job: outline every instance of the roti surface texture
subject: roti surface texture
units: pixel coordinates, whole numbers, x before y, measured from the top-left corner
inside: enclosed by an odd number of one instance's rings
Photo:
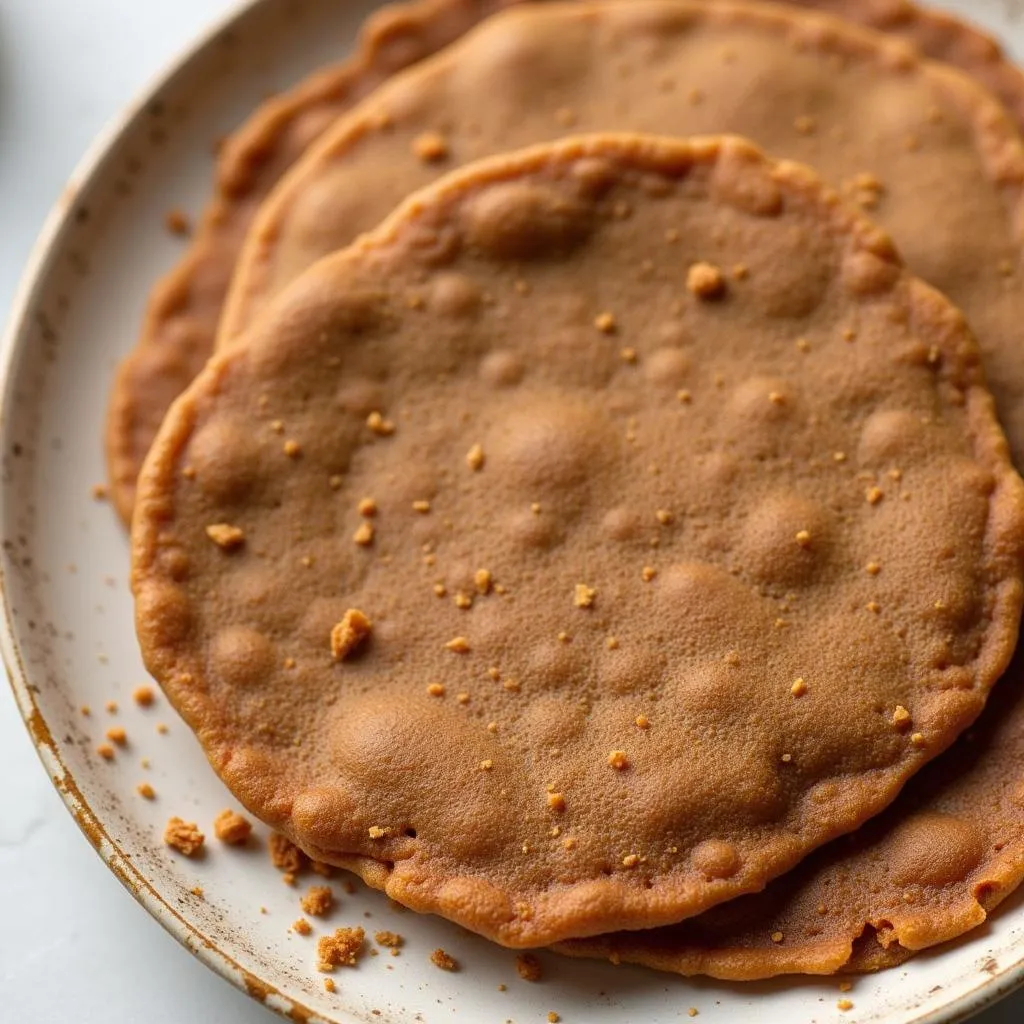
[[[952,748],[913,779],[890,808],[854,833],[823,848],[758,894],[741,897],[678,925],[641,932],[624,932],[561,944],[558,950],[576,956],[604,956],[684,974],[705,974],[730,980],[752,980],[790,973],[829,974],[838,971],[872,971],[900,964],[916,951],[959,936],[983,923],[988,913],[1012,892],[1024,876],[1024,696],[1020,687],[1023,669],[1019,656],[995,689],[981,718]]]
[[[211,354],[224,301],[242,242],[261,202],[291,165],[330,124],[392,74],[441,49],[487,15],[505,5],[503,0],[419,0],[382,7],[362,28],[354,56],[340,64],[319,71],[288,92],[261,105],[246,124],[226,140],[218,161],[214,196],[204,212],[193,240],[179,264],[153,288],[137,344],[120,366],[112,388],[105,433],[112,501],[125,523],[130,521],[139,469],[169,405],[194,378]]]
[[[1024,301],[1019,265],[1019,230],[1024,154],[1016,128],[999,104],[967,77],[943,65],[924,61],[902,43],[830,18],[784,7],[678,0],[632,0],[626,2],[555,4],[514,8],[492,18],[439,55],[390,80],[327,134],[268,197],[241,256],[222,324],[223,338],[232,338],[281,287],[317,259],[375,226],[405,196],[461,162],[579,131],[645,131],[675,135],[733,132],[752,138],[771,153],[806,162],[831,184],[868,205],[871,217],[890,231],[910,269],[949,296],[964,311],[986,357],[986,370],[1009,436],[1024,436],[1024,362],[1018,357]],[[421,141],[434,135],[444,143],[441,154],[424,159]]]
[[[130,520],[138,471],[169,404],[194,377],[211,352],[231,274],[258,205],[287,170],[338,115],[396,71],[440,49],[500,5],[487,0],[422,0],[413,4],[386,7],[364,28],[357,58],[315,74],[289,92],[257,109],[250,121],[229,139],[218,165],[215,194],[182,261],[154,289],[137,346],[122,365],[113,387],[106,431],[112,498],[125,523]],[[801,6],[821,9],[904,38],[927,56],[959,66],[993,89],[1020,123],[1024,118],[1024,85],[1019,69],[1004,57],[996,41],[943,12],[920,8],[904,0],[798,0]]]
[[[977,351],[959,312],[899,266],[888,239],[795,165],[774,165],[741,140],[686,144],[625,136],[565,143],[473,166],[408,201],[379,231],[308,271],[237,345],[216,356],[169,414],[143,472],[133,534],[137,626],[145,660],[241,801],[321,861],[375,858],[392,897],[515,946],[675,921],[762,884],[888,805],[904,781],[970,724],[1011,654],[1020,613],[1021,489],[981,380]]]

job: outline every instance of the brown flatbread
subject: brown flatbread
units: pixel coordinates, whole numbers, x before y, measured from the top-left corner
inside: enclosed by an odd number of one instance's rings
[[[1024,309],[1019,238],[1024,149],[1012,121],[990,95],[962,73],[921,59],[904,44],[824,16],[727,0],[628,0],[624,2],[551,4],[514,8],[493,17],[438,55],[383,84],[368,101],[336,124],[288,175],[264,204],[240,258],[220,329],[226,341],[243,329],[275,293],[316,259],[375,226],[406,195],[462,162],[577,131],[642,131],[683,136],[728,131],[752,138],[769,152],[805,162],[865,207],[893,236],[910,269],[946,294],[964,311],[981,344],[993,392],[1008,435],[1024,437],[1024,361],[1018,356]],[[444,153],[424,156],[420,145],[435,134],[443,138]]]
[[[514,946],[676,921],[762,885],[886,806],[906,780],[972,722],[1013,650],[1021,602],[1022,498],[964,320],[944,298],[902,270],[886,236],[842,205],[808,170],[770,162],[741,140],[687,142],[611,136],[552,145],[468,167],[408,201],[381,229],[304,274],[242,340],[215,358],[170,412],[142,474],[133,537],[137,626],[146,663],[199,737],[216,769],[249,808],[322,862],[375,858],[371,876],[395,898]]]
[[[506,0],[417,0],[383,7],[364,24],[352,58],[314,74],[288,92],[265,103],[226,142],[218,160],[214,196],[204,213],[193,240],[178,265],[153,288],[137,345],[120,365],[112,388],[105,437],[112,502],[126,524],[130,522],[138,472],[168,407],[194,378],[213,350],[217,327],[238,253],[260,203],[282,176],[323,131],[391,75],[439,50],[491,13],[506,5]]]
[[[155,287],[137,347],[123,362],[112,392],[106,435],[111,491],[115,506],[126,523],[130,519],[139,467],[171,401],[191,381],[211,352],[230,277],[255,210],[277,181],[336,117],[393,72],[427,56],[454,39],[502,3],[485,0],[424,0],[383,9],[364,31],[356,59],[316,74],[282,97],[260,107],[249,122],[229,139],[218,167],[216,192],[193,242],[176,268]],[[904,0],[795,0],[798,4],[827,11],[904,38],[928,56],[962,67],[992,89],[1024,124],[1024,79],[992,38],[942,12],[920,8]]]

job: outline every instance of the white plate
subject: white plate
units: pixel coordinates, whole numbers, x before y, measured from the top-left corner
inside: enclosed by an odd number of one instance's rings
[[[162,700],[150,710],[134,706],[130,692],[145,679],[131,627],[127,540],[110,507],[90,500],[91,487],[104,478],[100,433],[112,369],[132,342],[149,284],[174,261],[179,247],[160,226],[170,207],[199,211],[209,186],[212,144],[266,95],[341,54],[374,0],[303,4],[290,0],[260,0],[208,37],[138,102],[93,150],[46,225],[18,300],[2,355],[0,531],[4,601],[0,641],[18,702],[46,767],[70,809],[110,867],[154,917],[203,961],[269,1006],[300,1018],[349,1023],[544,1021],[552,1009],[568,1024],[678,1024],[694,1006],[708,1022],[760,1019],[765,1024],[824,1024],[831,1021],[930,1024],[960,1020],[1024,982],[1024,897],[1012,898],[987,927],[951,948],[919,957],[902,969],[854,981],[852,1013],[841,1013],[837,981],[793,979],[758,985],[729,985],[543,955],[547,980],[534,986],[517,978],[512,955],[437,919],[396,912],[385,898],[362,887],[350,896],[334,881],[341,902],[326,923],[393,929],[407,937],[401,956],[366,958],[358,969],[337,972],[338,993],[328,994],[314,965],[314,939],[293,935],[287,927],[299,915],[298,892],[284,886],[266,858],[264,833],[251,851],[228,850],[211,840],[209,856],[194,862],[169,855],[160,838],[167,817],[176,814],[209,827],[215,813],[233,801],[209,768],[193,738]],[[1018,2],[963,0],[945,5],[982,20],[1011,44],[1024,42]],[[110,765],[93,752],[113,722],[125,725],[131,742]],[[441,973],[427,958],[439,945],[462,961],[460,973]],[[145,777],[159,796],[147,803],[134,790]],[[120,705],[116,715],[103,710],[110,699]]]

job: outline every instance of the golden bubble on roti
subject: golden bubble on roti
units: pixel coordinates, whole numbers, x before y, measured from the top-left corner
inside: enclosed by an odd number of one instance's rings
[[[973,721],[1013,651],[1021,605],[1022,490],[982,381],[977,349],[959,311],[902,268],[887,237],[796,164],[774,164],[741,139],[678,141],[615,135],[553,144],[471,166],[408,200],[378,231],[309,270],[232,346],[214,358],[169,414],[143,472],[132,540],[138,633],[147,664],[204,745],[213,765],[246,806],[322,862],[361,861],[394,898],[516,947],[674,921],[754,889],[888,805],[904,782]],[[596,375],[543,354],[560,337]]]

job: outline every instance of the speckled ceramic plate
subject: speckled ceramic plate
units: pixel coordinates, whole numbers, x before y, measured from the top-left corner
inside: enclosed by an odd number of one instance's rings
[[[133,106],[87,158],[44,230],[20,295],[2,353],[2,495],[0,499],[4,617],[0,639],[19,705],[46,767],[70,810],[112,870],[155,918],[205,963],[267,1005],[301,1020],[344,1022],[543,1022],[553,1010],[568,1024],[680,1022],[692,1006],[709,1023],[757,1019],[767,1024],[843,1021],[930,1024],[962,1020],[1024,981],[1024,898],[1011,899],[984,929],[950,948],[914,959],[903,969],[854,981],[852,1012],[839,1012],[837,981],[796,979],[748,986],[684,980],[640,970],[545,956],[546,980],[536,985],[518,979],[512,955],[439,920],[397,912],[383,896],[360,888],[351,896],[334,880],[340,903],[322,926],[352,924],[401,932],[407,940],[401,955],[366,958],[358,968],[337,973],[338,993],[328,994],[314,965],[315,940],[290,933],[299,898],[268,863],[265,832],[246,850],[228,850],[214,841],[206,858],[192,862],[170,855],[161,842],[163,824],[172,813],[200,822],[208,832],[214,814],[232,803],[191,736],[163,701],[141,709],[130,694],[145,678],[132,630],[127,539],[110,506],[91,500],[92,486],[105,477],[100,437],[111,372],[132,341],[148,286],[175,258],[177,244],[161,226],[169,207],[199,211],[211,177],[211,144],[267,94],[341,53],[373,1],[261,0],[215,31]],[[1012,44],[1024,42],[1014,3],[962,0],[949,5],[984,21]],[[129,743],[108,763],[93,752],[114,723],[126,728]],[[462,962],[460,973],[441,973],[427,958],[440,945]],[[145,778],[158,796],[147,802],[135,790]]]

